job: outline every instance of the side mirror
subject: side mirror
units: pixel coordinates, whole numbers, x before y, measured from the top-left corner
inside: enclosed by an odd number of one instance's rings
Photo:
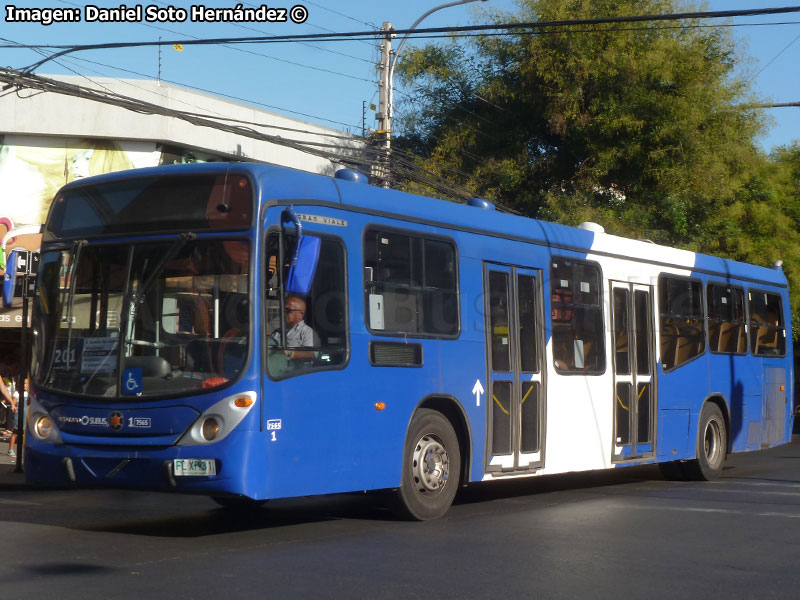
[[[314,236],[304,236],[298,239],[294,257],[289,270],[286,287],[287,291],[294,294],[307,295],[310,291],[316,270],[321,246],[321,238]]]

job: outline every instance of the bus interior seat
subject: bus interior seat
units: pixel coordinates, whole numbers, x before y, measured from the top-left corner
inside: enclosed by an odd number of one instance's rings
[[[210,335],[210,311],[211,305],[210,300],[198,294],[193,297],[194,306],[193,309],[193,325],[194,331],[197,335],[206,336]]]
[[[779,354],[779,330],[764,326],[759,326],[757,331],[756,344],[754,352],[757,354]]]
[[[737,339],[737,353],[747,353],[747,337],[744,325],[739,325],[739,333]]]
[[[693,324],[694,322],[687,319],[681,326],[677,339],[675,359],[674,365],[678,365],[701,353],[704,337],[702,334],[702,329]]]
[[[660,334],[661,340],[661,346],[660,351],[663,363],[665,368],[670,368],[675,364],[674,360],[677,355],[678,337],[678,329],[672,319],[666,319],[662,321]]]
[[[708,337],[709,335],[709,348],[715,351],[725,352],[724,347],[728,337],[726,334],[726,330],[725,325],[729,325],[728,323],[714,322],[715,323],[709,323]]]
[[[717,325],[718,333],[717,345],[713,346],[720,352],[733,353],[741,352],[742,338],[740,334],[742,326],[736,323],[724,322]],[[709,334],[711,338],[711,330]]]

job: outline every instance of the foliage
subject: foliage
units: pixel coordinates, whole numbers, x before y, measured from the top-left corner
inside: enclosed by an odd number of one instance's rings
[[[800,148],[783,148],[768,158],[755,144],[765,125],[762,111],[742,107],[754,102],[729,28],[693,26],[708,25],[707,20],[624,24],[578,25],[480,38],[466,45],[456,40],[407,53],[396,69],[410,95],[402,104],[402,133],[396,144],[423,157],[424,167],[475,191],[479,195],[534,217],[571,224],[587,220],[599,222],[610,232],[771,266],[775,259],[783,259],[792,284],[794,306],[800,306],[800,246],[797,232],[800,215]],[[484,13],[482,20],[538,22],[613,16],[687,12],[698,8],[675,0],[517,0],[516,14]]]

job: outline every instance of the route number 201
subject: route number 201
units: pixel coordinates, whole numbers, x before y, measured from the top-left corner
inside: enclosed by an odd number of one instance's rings
[[[75,362],[75,349],[74,348],[70,349],[55,349],[54,363],[57,365],[61,365],[66,366]]]

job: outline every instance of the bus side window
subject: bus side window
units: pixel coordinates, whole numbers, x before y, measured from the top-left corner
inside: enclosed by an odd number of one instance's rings
[[[459,334],[459,325],[457,266],[455,246],[450,240],[429,239],[416,234],[401,232],[368,230],[365,235],[364,254],[365,319],[369,330],[390,334],[450,337]]]
[[[599,269],[596,265],[570,260],[560,259],[552,263],[550,276],[551,298],[551,328],[554,365],[559,372],[590,374],[600,374],[605,371],[605,355],[600,284],[601,278]]]
[[[662,365],[665,370],[671,369],[686,363],[705,352],[705,326],[701,282],[687,278],[662,275],[659,279],[660,301],[660,350]]]
[[[709,333],[709,350],[716,353],[743,354],[747,352],[747,343],[745,327],[744,291],[739,288],[709,283],[707,287],[708,327]]]

